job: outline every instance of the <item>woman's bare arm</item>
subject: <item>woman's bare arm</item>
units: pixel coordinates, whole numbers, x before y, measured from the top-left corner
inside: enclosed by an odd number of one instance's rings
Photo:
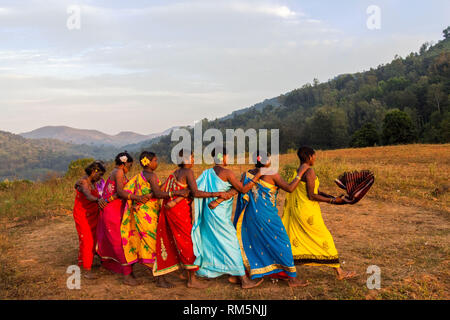
[[[94,202],[96,202],[99,198],[96,197],[92,195],[90,190],[88,181],[85,179],[81,179],[76,183],[76,187],[78,191],[79,191],[85,196],[87,200]]]
[[[243,185],[243,182],[238,180],[237,179],[234,174],[231,170],[227,170],[227,179],[234,189],[241,193],[247,193],[253,187],[255,183],[261,176],[261,172],[260,170],[255,174],[253,179],[247,183],[248,184]]]
[[[148,180],[152,189],[153,197],[160,199],[165,198],[169,198],[169,192],[162,191],[158,183],[156,174],[152,173],[147,173],[149,174],[149,178]],[[181,196],[185,197],[189,194],[189,190],[185,189],[181,189],[183,190],[177,190],[173,192],[172,196]]]
[[[189,187],[192,197],[199,198],[204,198],[219,197],[223,196],[226,192],[206,192],[199,190],[192,170],[189,170],[186,175],[187,183]]]
[[[322,202],[326,202],[330,203],[331,199],[331,198],[323,196],[319,194],[314,193],[315,183],[316,176],[314,170],[311,168],[306,171],[305,175],[306,181],[306,187],[308,199],[314,201]]]
[[[123,188],[125,184],[125,176],[123,170],[119,169],[116,172],[115,176],[116,184],[117,195],[121,198],[123,199],[136,201],[141,202],[147,202],[143,200],[148,200],[146,196],[145,198],[142,196],[136,195],[126,192]]]
[[[298,178],[294,178],[291,182],[292,183],[287,183],[277,172],[273,177],[273,178],[277,186],[281,188],[283,190],[290,193],[293,192],[298,185],[304,173],[311,167],[305,164],[302,164],[297,170],[297,174]]]

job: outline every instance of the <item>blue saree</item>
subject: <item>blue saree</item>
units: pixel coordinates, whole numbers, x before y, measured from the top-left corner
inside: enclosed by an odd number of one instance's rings
[[[197,271],[197,275],[203,277],[214,278],[226,274],[237,276],[241,276],[245,275],[245,270],[239,245],[236,235],[236,230],[231,221],[233,198],[222,202],[212,211],[207,205],[217,198],[195,198],[195,219],[192,231],[192,238],[196,259],[194,263],[201,268]],[[212,168],[205,170],[197,180],[198,190],[209,192],[218,192],[230,190],[231,184],[220,179]]]
[[[234,224],[237,230],[237,235],[245,267],[252,279],[260,278],[267,275],[278,274],[284,278],[287,276],[292,277],[296,277],[296,272],[289,238],[278,214],[276,203],[278,191],[277,187],[260,179],[252,189],[246,194],[239,194],[234,220]],[[248,172],[245,175],[244,185],[254,177]]]

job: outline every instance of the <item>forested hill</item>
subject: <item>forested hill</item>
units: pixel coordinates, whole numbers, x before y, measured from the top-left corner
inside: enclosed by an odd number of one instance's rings
[[[441,143],[450,142],[450,26],[444,32],[444,39],[433,45],[425,42],[418,53],[412,53],[404,58],[396,56],[392,62],[363,72],[341,75],[324,83],[320,83],[316,80],[277,98],[277,105],[267,105],[261,110],[250,108],[246,112],[236,113],[232,116],[212,121],[203,120],[203,130],[210,128],[217,128],[223,131],[228,128],[268,128],[278,128],[280,132],[280,151],[285,152],[289,149],[305,144],[322,149],[329,149],[353,146],[358,147],[416,142]],[[165,159],[169,157],[171,147],[177,143],[170,142],[170,136],[163,136],[159,142],[147,145],[144,149],[153,150]]]
[[[8,132],[0,131],[0,162],[0,181],[6,179],[29,179],[34,180],[44,178],[46,175],[55,173],[61,174],[66,172],[70,162],[79,158],[92,158],[108,160],[114,157],[117,150],[112,147],[95,147],[84,145],[76,145],[59,141],[54,139],[27,139],[17,135]]]

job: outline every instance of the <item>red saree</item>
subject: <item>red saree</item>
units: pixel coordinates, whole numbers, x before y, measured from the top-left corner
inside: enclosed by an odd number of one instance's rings
[[[193,264],[196,258],[193,251],[193,245],[191,236],[192,224],[192,218],[191,199],[185,198],[170,209],[166,209],[164,205],[172,199],[164,199],[158,221],[156,240],[156,262],[152,273],[156,276],[163,275],[175,271],[181,267],[191,270],[198,270],[199,267]],[[188,186],[178,182],[173,174],[171,174],[161,189],[166,192],[184,189]]]
[[[89,201],[82,192],[76,190],[76,196],[73,211],[73,215],[79,239],[79,246],[78,265],[89,271],[92,266],[95,251],[96,237],[96,231],[99,213],[99,208],[97,202]],[[92,188],[91,193],[94,197],[99,197],[98,191]]]

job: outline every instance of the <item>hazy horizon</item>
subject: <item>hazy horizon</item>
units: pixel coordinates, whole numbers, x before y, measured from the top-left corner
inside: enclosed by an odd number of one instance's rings
[[[5,0],[0,6],[0,31],[3,40],[0,44],[0,106],[2,113],[0,129],[18,134],[46,126],[68,126],[73,128],[96,130],[113,135],[126,130],[146,135],[163,131],[171,127],[191,125],[201,118],[214,119],[298,88],[316,78],[322,83],[340,74],[359,72],[390,62],[396,54],[403,57],[412,52],[418,52],[422,43],[442,40],[442,30],[447,27],[450,14],[450,2],[441,0],[429,1],[348,1],[340,4],[332,1],[311,2],[290,0],[280,1],[221,1],[152,1],[151,5],[138,0],[132,4],[119,1],[93,0],[72,1],[60,0]],[[365,11],[371,4],[381,8],[381,29],[371,30],[365,25],[369,15]],[[67,21],[72,14],[67,11],[72,4],[80,8],[80,29],[68,30]]]

